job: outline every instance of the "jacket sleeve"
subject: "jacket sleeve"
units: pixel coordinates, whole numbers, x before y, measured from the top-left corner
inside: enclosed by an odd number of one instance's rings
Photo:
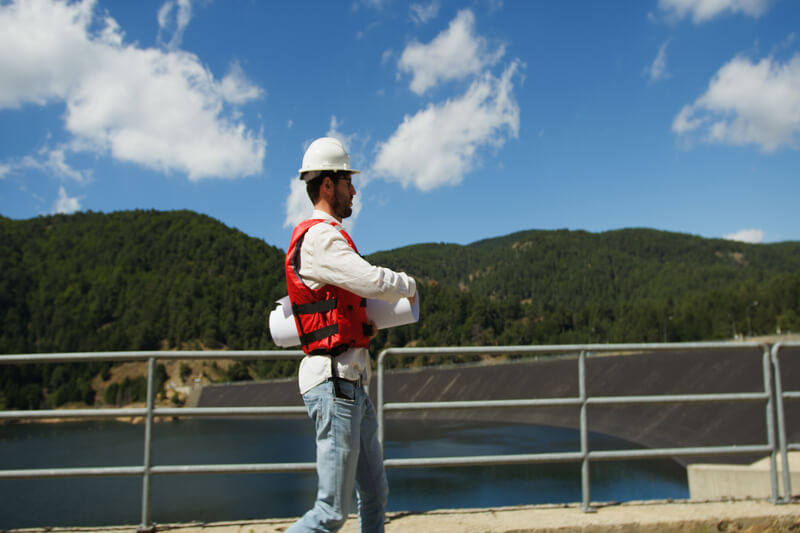
[[[404,297],[410,297],[416,295],[416,281],[406,274],[370,264],[351,248],[339,231],[326,224],[319,224],[310,229],[303,246],[303,259],[304,263],[301,273],[306,280],[312,280],[319,284],[331,284],[345,289],[362,297],[380,299],[392,302]]]

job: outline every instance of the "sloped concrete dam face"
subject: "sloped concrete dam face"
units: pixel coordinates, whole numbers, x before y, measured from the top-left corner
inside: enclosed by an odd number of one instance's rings
[[[764,392],[764,373],[761,350],[716,350],[712,351],[669,352],[624,355],[592,355],[586,358],[586,391],[589,396],[658,395]],[[749,401],[732,403],[674,403],[638,405],[588,406],[588,431],[611,435],[651,448],[767,444],[766,403]],[[578,357],[560,357],[493,364],[465,365],[386,372],[385,402],[419,402],[578,397]],[[387,413],[387,425],[392,419],[465,420],[535,424],[579,428],[579,407],[538,407],[531,408],[438,410]],[[269,382],[206,386],[199,395],[198,406],[266,406],[302,405],[295,379]],[[800,349],[781,351],[781,372],[784,390],[800,390]],[[787,437],[791,442],[800,439],[800,402],[786,400]],[[680,462],[706,462],[749,463],[759,458],[751,456],[727,456],[723,458],[681,458]],[[374,379],[370,394],[377,399]]]

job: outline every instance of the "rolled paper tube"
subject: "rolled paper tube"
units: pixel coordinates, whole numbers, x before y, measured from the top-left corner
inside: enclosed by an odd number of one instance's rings
[[[367,299],[366,313],[368,318],[375,322],[379,330],[414,323],[419,320],[419,293],[412,306],[407,298],[402,298],[395,302],[389,302],[378,299]],[[300,342],[289,298],[285,296],[276,302],[276,306],[269,316],[269,329],[274,342],[277,346],[284,347],[299,346]]]

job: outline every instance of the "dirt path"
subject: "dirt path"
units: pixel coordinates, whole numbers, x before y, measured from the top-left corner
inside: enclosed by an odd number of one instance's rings
[[[422,513],[389,513],[386,533],[563,533],[570,532],[593,533],[607,532],[624,533],[660,533],[727,532],[768,533],[797,532],[800,528],[800,503],[777,505],[764,501],[712,502],[654,502],[650,501],[600,506],[592,513],[583,513],[577,505],[561,506],[529,506],[464,510],[441,510]],[[281,533],[293,523],[289,518],[204,524],[183,524],[159,525],[156,530],[177,533]],[[23,530],[27,532],[75,533],[79,532],[102,533],[134,533],[136,526],[121,526],[112,528],[52,528]],[[342,529],[342,533],[358,533],[358,521],[352,516]]]

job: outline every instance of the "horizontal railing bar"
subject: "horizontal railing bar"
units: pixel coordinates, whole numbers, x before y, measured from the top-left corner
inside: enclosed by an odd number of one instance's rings
[[[769,399],[769,394],[764,392],[756,393],[734,393],[702,394],[668,395],[613,396],[596,396],[587,398],[587,404],[594,405],[646,404],[657,403],[691,403],[714,402],[757,401],[765,401]]]
[[[64,409],[38,410],[0,411],[0,419],[34,419],[63,418],[103,418],[126,417],[137,417],[144,416],[148,413],[145,408],[120,408],[118,409]]]
[[[525,354],[558,354],[588,352],[588,353],[609,352],[674,351],[698,349],[763,349],[766,344],[749,341],[736,343],[726,342],[702,342],[666,343],[607,344],[540,345],[536,346],[514,346],[418,347],[388,348],[381,353],[387,355],[403,355],[407,356],[422,355],[430,355],[487,354],[498,353],[514,355]]]
[[[387,459],[383,462],[387,468],[392,467],[404,468],[417,467],[476,466],[485,466],[503,464],[520,464],[558,462],[581,462],[585,456],[580,452],[561,452],[553,453],[477,456],[453,457]],[[761,453],[770,453],[772,448],[768,445],[747,445],[741,446],[699,447],[652,449],[596,451],[588,452],[589,460],[609,460],[632,459],[667,458],[679,456],[696,456],[739,455]]]
[[[384,404],[384,411],[402,411],[483,408],[557,407],[579,406],[582,402],[579,398],[555,398],[551,399],[517,400],[465,401],[425,402],[390,402]],[[754,401],[765,401],[769,399],[769,393],[724,393],[720,394],[664,395],[590,397],[585,402],[591,405],[649,404],[654,403],[684,403]]]
[[[800,398],[800,391],[784,391],[782,395],[784,398],[789,399],[796,399]]]
[[[764,445],[740,445],[705,447],[666,448],[658,449],[620,450],[596,451],[591,451],[587,454],[590,460],[648,459],[653,458],[665,458],[683,456],[743,455],[752,454],[771,453],[772,447],[764,443]]]
[[[233,473],[269,473],[292,472],[308,472],[315,471],[316,467],[316,463],[312,462],[301,462],[297,463],[256,463],[234,464],[200,465],[164,465],[151,467],[151,473],[164,475],[179,474],[210,474]]]
[[[261,463],[239,464],[195,465],[170,465],[152,466],[150,470],[151,474],[203,474],[226,473],[290,472],[315,471],[316,464],[312,462],[304,462],[302,463]],[[137,467],[89,467],[0,470],[0,479],[22,479],[45,478],[78,477],[99,477],[141,475],[145,472],[143,466]]]
[[[288,350],[284,351],[272,350],[243,350],[229,351],[225,350],[191,351],[116,351],[36,354],[18,354],[0,355],[0,364],[48,363],[71,362],[116,361],[145,361],[151,358],[162,360],[193,359],[230,359],[234,360],[249,359],[284,359],[301,358],[304,354],[299,350]]]
[[[39,419],[84,418],[116,418],[141,417],[146,416],[147,412],[146,408],[120,408],[118,409],[73,409],[0,411],[0,419]],[[278,407],[226,407],[204,408],[155,408],[152,413],[157,417],[175,417],[184,416],[188,417],[203,416],[249,416],[268,415],[307,414],[307,409],[303,406],[280,406]]]
[[[552,462],[579,462],[584,456],[579,452],[560,452],[556,453],[525,454],[503,455],[422,458],[390,459],[384,459],[384,465],[388,468],[433,467],[480,466],[486,466],[502,464],[526,464]]]
[[[145,471],[143,466],[133,466],[129,467],[90,467],[56,468],[24,469],[4,470],[0,470],[0,479],[24,479],[47,478],[86,477],[131,476],[143,475]]]
[[[384,410],[412,410],[445,409],[484,408],[507,408],[530,407],[536,406],[541,407],[578,406],[581,404],[581,400],[577,398],[557,398],[553,399],[515,400],[459,401],[431,402],[393,402],[384,404]]]
[[[285,406],[283,407],[220,407],[198,408],[157,408],[153,409],[153,416],[182,416],[193,417],[206,416],[210,417],[219,416],[247,416],[270,415],[301,414],[307,414],[307,409],[303,406]]]

